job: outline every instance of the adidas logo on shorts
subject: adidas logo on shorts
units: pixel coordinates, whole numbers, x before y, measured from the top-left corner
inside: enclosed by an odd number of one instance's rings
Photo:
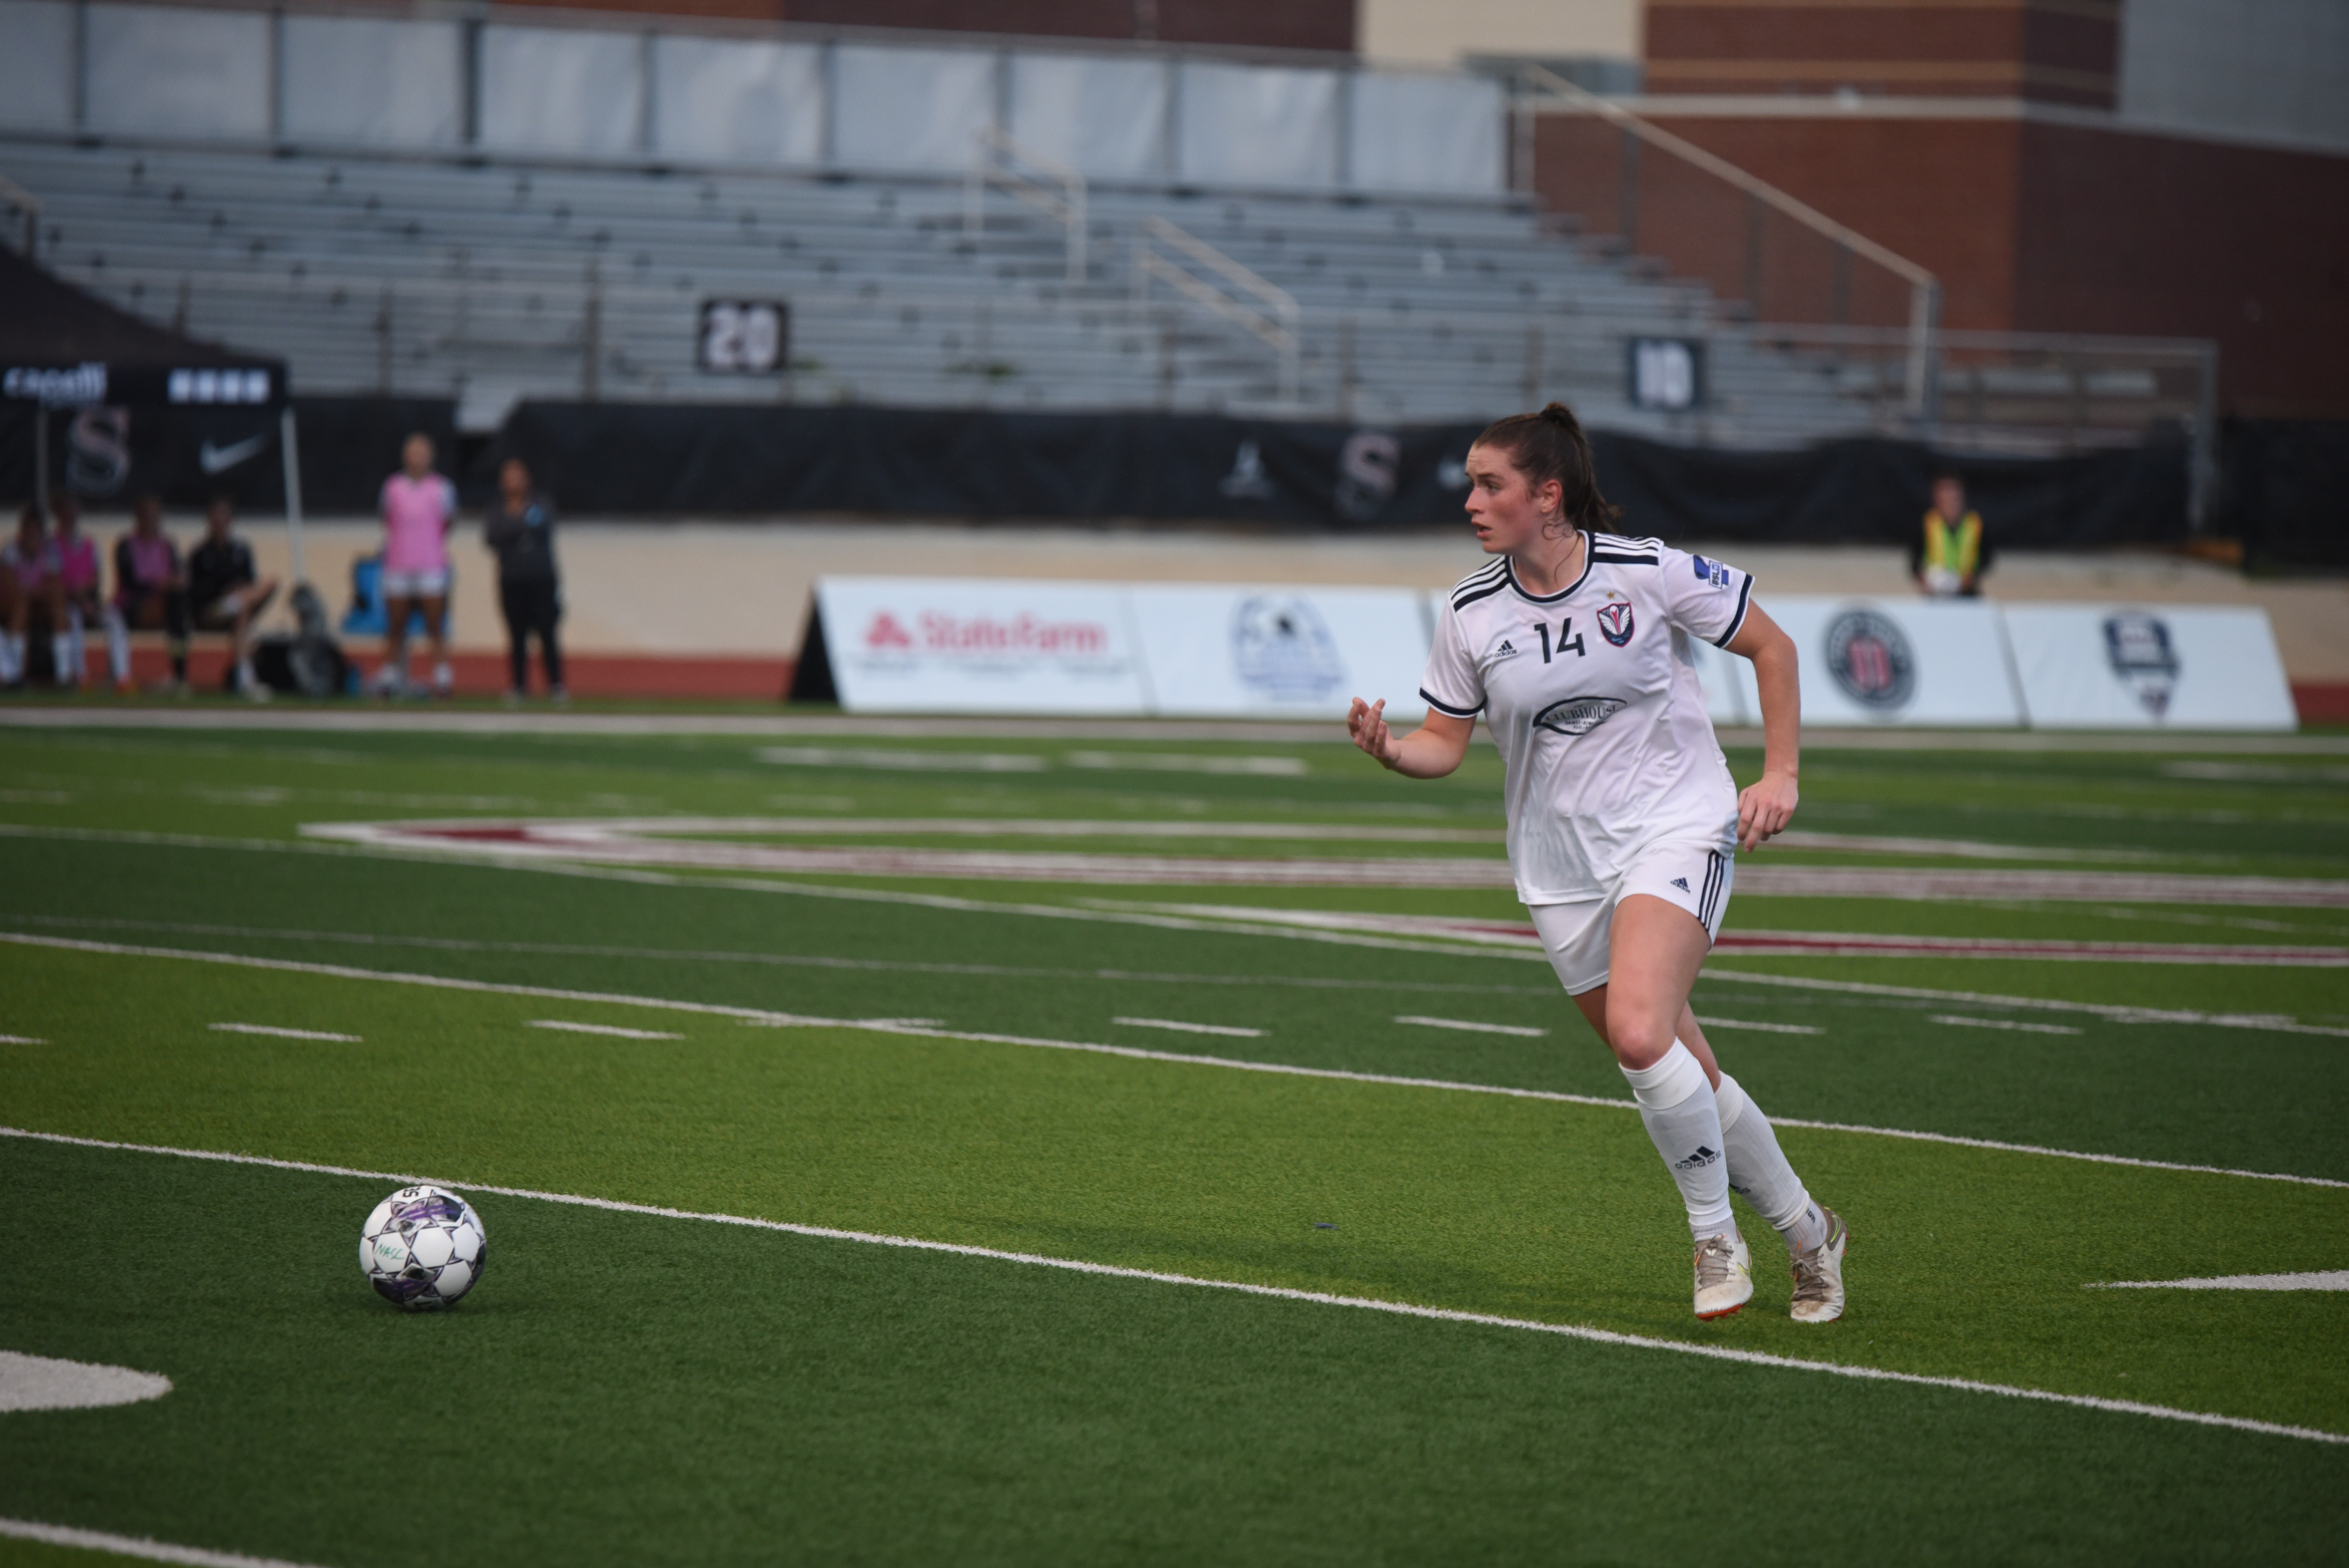
[[[1671,883],[1684,892],[1692,892],[1685,878],[1675,877]]]

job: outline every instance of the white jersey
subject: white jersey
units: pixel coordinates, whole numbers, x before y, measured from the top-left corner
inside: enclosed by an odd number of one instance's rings
[[[1664,839],[1694,839],[1734,844],[1737,794],[1710,723],[1686,639],[1692,635],[1724,645],[1745,620],[1753,580],[1744,572],[1644,539],[1589,533],[1582,574],[1560,593],[1536,596],[1520,586],[1506,556],[1459,583],[1437,625],[1420,694],[1433,708],[1463,718],[1483,712],[1505,763],[1508,854],[1520,899],[1529,906],[1604,898],[1640,849]]]

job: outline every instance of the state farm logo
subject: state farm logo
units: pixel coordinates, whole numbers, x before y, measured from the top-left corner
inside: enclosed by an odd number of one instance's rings
[[[864,650],[874,655],[916,654],[970,658],[1096,658],[1111,651],[1108,626],[1091,621],[1056,621],[1028,612],[1002,618],[983,614],[962,616],[934,610],[920,612],[910,629],[893,612],[877,611],[863,634]]]

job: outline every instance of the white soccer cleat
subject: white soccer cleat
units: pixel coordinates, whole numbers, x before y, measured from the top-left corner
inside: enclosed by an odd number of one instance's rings
[[[440,662],[434,666],[431,676],[431,686],[435,696],[444,698],[452,695],[454,684],[452,667],[448,662]]]
[[[1753,1285],[1749,1251],[1740,1233],[1734,1231],[1708,1238],[1698,1243],[1694,1254],[1694,1311],[1697,1317],[1707,1320],[1736,1313],[1753,1296]]]
[[[1793,1260],[1794,1288],[1790,1315],[1797,1323],[1826,1324],[1837,1320],[1845,1311],[1846,1295],[1843,1275],[1843,1262],[1847,1241],[1847,1227],[1837,1212],[1820,1205],[1828,1228],[1826,1238],[1818,1247]]]

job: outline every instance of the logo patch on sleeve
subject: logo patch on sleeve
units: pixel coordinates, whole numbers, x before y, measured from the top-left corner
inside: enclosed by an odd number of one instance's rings
[[[1693,571],[1699,581],[1708,583],[1716,589],[1726,588],[1730,580],[1730,569],[1723,563],[1712,561],[1700,555],[1692,555],[1691,559]]]

